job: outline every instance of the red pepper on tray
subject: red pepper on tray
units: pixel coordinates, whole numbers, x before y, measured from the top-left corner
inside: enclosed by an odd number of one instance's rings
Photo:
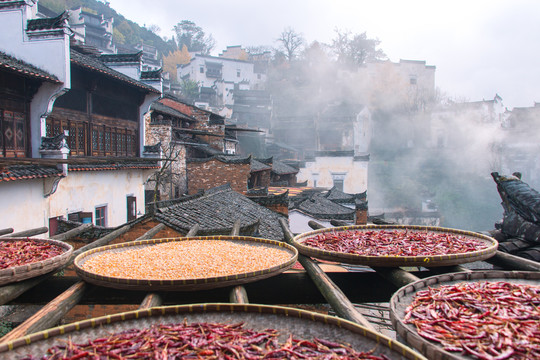
[[[338,231],[324,232],[307,238],[301,241],[303,245],[327,251],[339,252],[363,256],[427,256],[457,254],[475,251],[487,248],[486,243],[481,240],[453,234],[424,231],[377,230],[369,231],[347,230],[345,231]]]
[[[4,269],[12,267],[19,266],[41,261],[60,255],[66,251],[63,248],[57,245],[48,242],[26,239],[24,240],[13,240],[9,241],[5,240],[0,240],[0,269]]]
[[[47,351],[47,355],[37,358],[30,355],[22,360],[45,359],[49,360],[70,359],[232,359],[267,359],[323,359],[390,360],[385,355],[375,356],[371,351],[361,352],[354,350],[348,345],[315,338],[311,341],[294,339],[291,334],[283,344],[278,342],[278,330],[270,329],[259,331],[244,328],[242,323],[232,324],[209,323],[158,324],[145,329],[132,329],[81,344],[76,344],[70,341],[64,344],[53,346]]]

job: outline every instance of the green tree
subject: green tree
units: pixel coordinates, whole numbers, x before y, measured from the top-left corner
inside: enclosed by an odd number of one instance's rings
[[[206,35],[202,28],[198,26],[193,22],[188,20],[183,20],[176,25],[175,25],[173,29],[176,34],[176,38],[178,46],[181,49],[185,45],[189,52],[198,52],[207,55],[215,48],[215,41],[212,35]]]

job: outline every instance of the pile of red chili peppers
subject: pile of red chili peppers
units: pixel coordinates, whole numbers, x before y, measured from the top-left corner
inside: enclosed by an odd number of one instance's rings
[[[424,231],[375,230],[371,231],[346,230],[326,232],[309,237],[302,241],[303,245],[328,251],[346,253],[364,256],[427,256],[457,254],[475,251],[487,248],[486,243],[478,239],[464,237],[448,233],[443,233]]]
[[[480,281],[482,282],[466,282],[418,291],[413,301],[406,309],[404,322],[414,324],[419,335],[427,339],[440,343],[445,350],[453,352],[460,352],[478,359],[500,360],[507,359],[540,359],[540,286],[510,283],[502,281],[494,282]]]
[[[0,269],[5,269],[11,267],[19,266],[41,261],[61,254],[65,252],[63,248],[57,245],[47,242],[38,241],[30,239],[24,240],[0,241]]]
[[[258,331],[243,328],[243,323],[231,324],[209,323],[177,324],[160,324],[144,329],[133,329],[114,334],[108,337],[91,340],[84,344],[75,344],[69,341],[66,345],[50,347],[48,354],[39,359],[55,360],[64,359],[222,359],[226,360],[241,359],[349,359],[390,360],[385,356],[375,356],[368,352],[357,352],[347,345],[331,342],[316,338],[312,341],[293,339],[291,335],[285,343],[278,343],[278,331],[273,329]],[[31,360],[36,358],[29,356],[23,360]]]

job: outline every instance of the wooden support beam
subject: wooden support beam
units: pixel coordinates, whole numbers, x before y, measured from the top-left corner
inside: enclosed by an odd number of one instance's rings
[[[327,276],[323,270],[308,257],[299,254],[298,260],[304,268],[321,293],[332,307],[338,316],[339,316],[359,324],[375,332],[375,330],[372,324],[356,309],[354,305],[334,282]],[[292,244],[293,235],[290,231],[287,223],[284,218],[279,220],[279,221],[284,233],[286,241],[290,244]]]
[[[196,236],[200,228],[199,224],[195,224],[189,231],[186,235],[186,237],[192,237]]]
[[[326,228],[321,224],[312,220],[311,219],[308,223],[308,227],[309,225],[312,229],[316,230]]]
[[[115,230],[108,234],[84,246],[73,252],[73,254],[68,264],[72,264],[71,263],[75,258],[75,257],[84,252],[88,250],[107,245],[115,239],[130,230],[134,226],[131,224],[127,224],[120,228]]]
[[[39,235],[45,233],[49,231],[48,227],[39,227],[41,228],[36,228],[23,231],[15,233],[12,233],[8,235],[3,235],[0,237],[29,237]]]
[[[497,251],[495,255],[485,261],[494,265],[499,266],[505,269],[511,270],[530,271],[540,271],[540,263],[503,252]]]
[[[249,302],[248,296],[245,287],[241,285],[237,285],[232,288],[229,295],[229,300],[231,303],[248,304]],[[231,233],[232,236],[238,236],[240,232],[241,223],[238,219],[234,224]]]
[[[146,240],[151,239],[158,233],[166,228],[166,225],[162,223],[159,224],[155,226],[144,234],[135,240],[138,240],[136,241],[142,240]]]
[[[86,230],[94,226],[90,223],[86,223],[88,224],[83,224],[75,228],[60,234],[52,236],[51,239],[62,241],[64,241],[72,238],[77,236]]]
[[[157,293],[149,293],[143,300],[140,305],[138,309],[146,309],[162,305],[163,301],[161,296]]]
[[[400,268],[376,267],[372,267],[377,273],[379,275],[393,284],[399,288],[415,281],[420,280],[418,277]]]
[[[79,281],[46,305],[41,309],[25,321],[10,332],[0,339],[0,342],[7,342],[24,336],[28,334],[43,330],[55,326],[64,315],[79,302],[83,295],[86,285],[85,281]]]
[[[8,228],[4,229],[0,229],[0,236],[3,235],[9,234],[13,233],[14,229],[12,228]]]

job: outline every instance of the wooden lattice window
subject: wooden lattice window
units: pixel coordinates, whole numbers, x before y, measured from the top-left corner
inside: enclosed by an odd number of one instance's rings
[[[0,137],[0,154],[5,157],[25,157],[27,154],[27,137],[26,118],[25,113],[21,112],[5,110],[0,109],[0,128],[1,132]]]

